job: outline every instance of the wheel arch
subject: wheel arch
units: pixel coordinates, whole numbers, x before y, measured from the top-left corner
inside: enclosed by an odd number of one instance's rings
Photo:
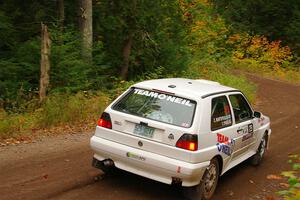
[[[211,160],[216,159],[218,161],[219,167],[219,177],[222,173],[223,167],[223,160],[222,156],[218,154],[219,155],[214,156]]]
[[[262,137],[266,137],[267,150],[269,147],[269,137],[270,139],[269,131],[267,128],[264,133],[264,136]]]

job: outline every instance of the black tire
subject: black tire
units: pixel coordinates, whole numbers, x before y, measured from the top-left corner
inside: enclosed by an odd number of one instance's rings
[[[218,160],[215,158],[211,160],[210,164],[207,168],[205,172],[199,185],[191,187],[188,187],[184,189],[184,194],[187,199],[192,200],[210,200],[213,195],[217,185],[219,177],[219,169],[220,169]]]
[[[257,166],[261,164],[262,161],[266,151],[267,143],[267,135],[264,135],[264,136],[261,141],[259,146],[255,155],[254,155],[250,158],[250,162],[253,166]]]

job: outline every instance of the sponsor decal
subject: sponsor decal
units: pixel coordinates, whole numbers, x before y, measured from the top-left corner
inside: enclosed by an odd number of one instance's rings
[[[126,156],[129,158],[131,158],[143,161],[147,160],[146,159],[145,157],[141,156],[128,152],[127,151]]]
[[[239,127],[237,131],[237,132],[239,135],[243,135],[248,133],[248,126],[242,126],[244,127]]]
[[[218,143],[224,143],[228,142],[229,138],[228,137],[223,135],[219,133],[217,133],[217,139]]]
[[[232,148],[229,148],[231,147],[227,145],[222,143],[218,143],[217,146],[219,152],[223,152],[225,154],[229,156],[232,154]]]
[[[123,124],[119,121],[114,121],[114,124],[121,126]]]
[[[252,123],[248,125],[248,133],[253,133],[253,124]]]
[[[252,122],[251,124],[249,124],[245,126],[241,127],[237,130],[238,134],[239,134],[243,135],[242,140],[242,142],[247,140],[253,137],[254,130]]]
[[[230,138],[219,133],[217,133],[217,142],[218,140],[217,147],[218,151],[223,153],[229,156],[231,155],[233,151],[233,147],[235,146],[235,140],[233,139],[228,139]]]
[[[173,96],[165,94],[161,94],[156,92],[150,91],[134,88],[134,94],[137,94],[154,98],[157,98],[161,100],[165,100],[174,103],[181,104],[186,106],[191,107],[192,105],[190,101],[190,100],[185,99],[178,97]]]
[[[222,143],[217,143],[217,145],[218,151],[223,153],[229,156],[232,154],[234,145],[235,145],[235,141],[234,140],[230,140],[230,143],[226,144]]]
[[[242,138],[242,142],[243,142],[251,138],[252,136],[253,138],[253,131],[252,133],[248,133],[243,136]]]
[[[231,119],[231,115],[224,115],[226,116],[222,116],[215,118],[213,118],[213,123],[217,123],[221,122],[222,126],[230,125],[232,123]]]

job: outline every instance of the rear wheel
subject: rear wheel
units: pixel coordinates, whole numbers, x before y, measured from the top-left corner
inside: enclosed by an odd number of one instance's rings
[[[214,159],[211,160],[210,164],[207,168],[205,172],[199,185],[187,188],[186,187],[185,194],[188,199],[195,200],[209,200],[213,195],[217,185],[219,177],[219,164],[218,160],[214,158]]]
[[[265,135],[261,141],[258,149],[255,155],[253,155],[250,159],[251,164],[255,166],[258,166],[261,162],[263,158],[266,151],[267,143],[267,135]]]

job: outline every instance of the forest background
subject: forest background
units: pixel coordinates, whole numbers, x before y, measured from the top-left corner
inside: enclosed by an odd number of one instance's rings
[[[94,129],[97,119],[107,104],[133,83],[142,80],[170,77],[178,77],[210,79],[240,89],[254,102],[256,87],[243,76],[237,75],[236,71],[241,70],[291,82],[300,83],[300,5],[297,0],[281,1],[282,0],[264,1],[221,0],[210,1],[204,0],[121,0],[80,0],[76,1],[66,0],[12,0],[0,2],[0,141],[17,141],[28,140],[42,133],[49,134],[60,132],[82,132]],[[41,68],[45,66],[42,55],[49,58],[49,79],[45,85],[45,97],[40,95]],[[48,51],[43,51],[42,26],[46,26],[49,37],[47,42]]]

